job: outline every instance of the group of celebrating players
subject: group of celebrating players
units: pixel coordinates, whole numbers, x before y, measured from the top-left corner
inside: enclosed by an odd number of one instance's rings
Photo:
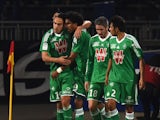
[[[125,120],[134,120],[134,110],[133,106],[137,103],[137,80],[139,89],[144,89],[144,64],[143,53],[141,48],[137,40],[133,35],[127,34],[125,29],[126,25],[125,20],[121,16],[115,15],[108,21],[106,17],[102,16],[98,17],[94,22],[96,33],[92,38],[87,30],[92,24],[89,20],[84,20],[81,14],[74,11],[70,11],[65,13],[55,13],[53,16],[53,27],[44,34],[40,47],[40,49],[42,56],[42,60],[45,62],[50,63],[50,102],[56,102],[57,108],[57,120],[73,120],[73,113],[71,105],[71,100],[74,95],[75,110],[74,108],[75,117],[74,115],[75,120],[85,120],[84,116],[83,103],[86,98],[88,102],[88,108],[90,112],[91,118],[94,120],[120,120],[119,114],[117,108],[117,103],[121,103],[121,104],[126,106],[125,115]],[[137,57],[139,61],[140,76],[138,81],[137,76],[135,72],[135,66],[134,64]]]

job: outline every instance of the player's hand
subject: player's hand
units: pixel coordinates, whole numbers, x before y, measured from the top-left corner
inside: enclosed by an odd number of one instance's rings
[[[84,86],[86,91],[88,92],[90,84],[88,81],[86,82],[85,82]]]
[[[139,82],[139,89],[141,90],[145,89],[145,85],[144,80],[140,79]]]
[[[78,26],[74,33],[74,37],[77,39],[79,39],[82,33],[82,27],[80,26]]]
[[[67,56],[62,56],[58,58],[58,63],[62,65],[70,65],[71,64],[71,60],[66,59],[69,57]]]
[[[59,73],[57,71],[53,71],[51,75],[53,79],[58,77]]]

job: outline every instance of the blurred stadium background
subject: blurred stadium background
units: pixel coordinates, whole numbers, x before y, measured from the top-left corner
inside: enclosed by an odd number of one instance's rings
[[[59,10],[62,12],[65,12],[70,10],[74,10],[81,13],[84,17],[86,19],[93,21],[97,17],[101,15],[105,16],[109,19],[112,15],[117,14],[121,15],[126,19],[127,23],[127,32],[135,36],[138,40],[142,48],[145,52],[145,57],[146,59],[153,55],[160,54],[160,1],[158,0],[93,0],[0,0],[0,67],[0,120],[7,120],[8,115],[9,89],[9,76],[6,72],[7,66],[7,62],[9,50],[9,45],[11,40],[15,40],[15,59],[14,82],[13,111],[13,116],[14,120],[47,120],[55,114],[51,114],[55,112],[55,108],[49,101],[49,77],[48,79],[49,71],[49,66],[45,65],[41,60],[40,53],[38,52],[41,39],[43,35],[48,29],[52,27],[52,17],[53,13]],[[136,114],[139,115],[138,113],[143,111],[141,104],[138,106],[136,106]],[[93,25],[88,29],[92,36],[95,32]],[[119,107],[120,112],[124,110],[123,107]]]

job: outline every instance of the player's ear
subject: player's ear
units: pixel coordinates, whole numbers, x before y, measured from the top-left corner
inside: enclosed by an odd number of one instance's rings
[[[116,33],[119,32],[119,28],[117,27],[115,27],[115,31]]]

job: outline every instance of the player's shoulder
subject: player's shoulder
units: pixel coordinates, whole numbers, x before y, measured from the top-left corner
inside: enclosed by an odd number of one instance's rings
[[[49,34],[53,34],[53,28],[51,28],[45,33]]]
[[[110,40],[116,39],[118,37],[114,36],[110,36]]]
[[[90,39],[91,36],[89,32],[88,31],[84,31],[82,30],[81,34],[81,38],[84,39],[84,38],[89,39]]]
[[[125,35],[128,40],[135,41],[136,40],[135,36],[134,36],[130,34],[124,33],[127,35]]]
[[[98,36],[100,35],[96,34],[92,36],[91,39],[98,39],[100,37]]]
[[[47,41],[49,37],[53,34],[53,29],[52,28],[50,29],[43,35],[43,39],[46,41]]]
[[[136,46],[138,47],[136,48],[141,48],[138,42],[138,41],[134,36],[130,34],[126,34],[126,38],[124,38],[132,44],[133,47],[133,45]]]
[[[81,35],[88,35],[89,33],[87,30],[83,29],[81,33],[83,34]]]
[[[53,28],[49,29],[44,35],[44,37],[48,37],[53,34]]]

